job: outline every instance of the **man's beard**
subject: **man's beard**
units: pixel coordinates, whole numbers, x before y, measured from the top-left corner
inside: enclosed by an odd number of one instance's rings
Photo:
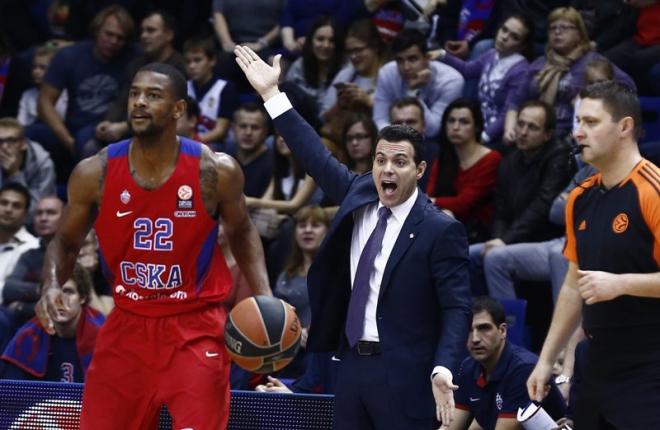
[[[130,121],[128,123],[129,127],[129,131],[133,136],[143,138],[148,138],[155,137],[160,135],[165,128],[160,126],[156,125],[152,122],[145,128],[140,130],[135,130]]]

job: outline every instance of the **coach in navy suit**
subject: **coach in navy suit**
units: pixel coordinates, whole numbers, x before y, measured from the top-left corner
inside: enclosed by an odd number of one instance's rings
[[[416,184],[425,171],[423,136],[405,125],[387,126],[379,135],[372,172],[358,176],[336,160],[322,144],[317,134],[294,110],[285,94],[279,92],[277,84],[280,73],[279,56],[270,67],[248,48],[236,47],[237,61],[253,86],[261,95],[278,131],[298,160],[331,200],[341,205],[307,276],[312,315],[308,348],[315,351],[337,351],[340,359],[335,401],[335,429],[431,429],[436,416],[446,426],[452,421],[454,407],[452,373],[457,371],[470,325],[470,301],[466,234],[462,225],[436,209]]]

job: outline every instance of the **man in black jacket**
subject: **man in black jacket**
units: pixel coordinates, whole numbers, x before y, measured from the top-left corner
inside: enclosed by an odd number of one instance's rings
[[[573,172],[569,160],[569,149],[563,142],[553,138],[555,123],[554,109],[545,102],[534,100],[524,104],[519,111],[516,126],[516,148],[505,157],[499,166],[495,202],[495,211],[491,234],[492,240],[470,246],[470,255],[472,290],[473,295],[487,294],[482,271],[484,259],[509,244],[549,240],[562,234],[561,228],[550,223],[548,216],[552,201],[568,183]]]

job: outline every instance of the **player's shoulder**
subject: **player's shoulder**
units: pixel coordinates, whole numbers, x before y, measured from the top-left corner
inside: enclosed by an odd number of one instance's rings
[[[243,192],[244,180],[244,176],[241,167],[235,159],[226,153],[216,152],[213,151],[205,145],[202,145],[200,168],[200,181],[202,189],[202,194],[206,202],[216,202],[218,198],[222,199],[221,195],[236,195]],[[210,206],[216,206],[214,203]]]
[[[223,152],[215,152],[206,145],[202,145],[201,153],[202,169],[212,169],[219,173],[232,173],[237,170],[240,171],[240,166],[234,158],[228,154]]]
[[[80,161],[75,167],[70,177],[68,186],[70,198],[77,195],[81,197],[85,200],[92,200],[99,201],[102,196],[103,185],[106,173],[107,160],[108,160],[107,148],[104,148],[96,154]]]
[[[75,167],[72,173],[72,179],[78,179],[87,180],[102,176],[105,174],[105,169],[107,165],[108,157],[108,148],[104,148],[96,154],[81,160]]]

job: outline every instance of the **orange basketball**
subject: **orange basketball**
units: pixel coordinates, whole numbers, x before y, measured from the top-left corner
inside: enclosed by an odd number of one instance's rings
[[[301,325],[293,307],[282,300],[269,296],[256,296],[247,298],[236,304],[229,314],[224,333],[225,345],[233,361],[240,367],[248,371],[259,373],[270,373],[282,369],[293,359],[299,347],[301,335]]]

